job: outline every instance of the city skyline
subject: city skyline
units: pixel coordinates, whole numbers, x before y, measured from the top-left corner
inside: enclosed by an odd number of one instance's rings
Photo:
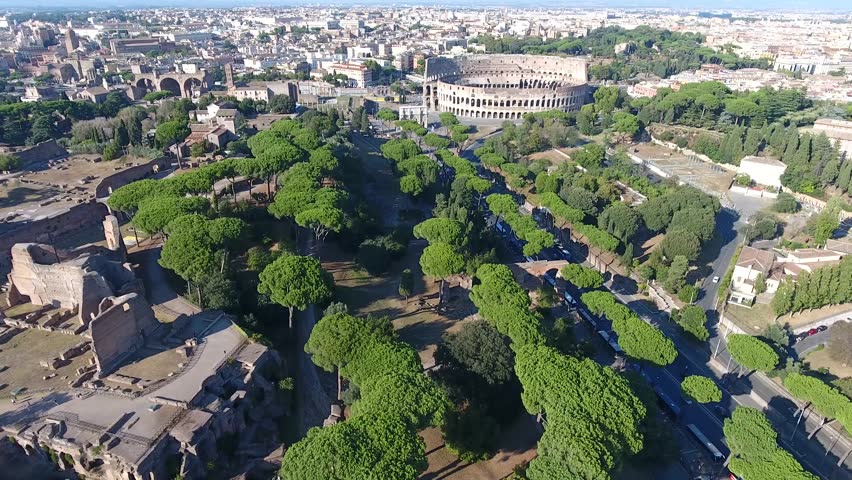
[[[285,8],[297,6],[339,7],[376,6],[402,7],[411,6],[421,6],[455,8],[486,8],[603,9],[607,8],[628,9],[667,9],[675,11],[701,10],[710,12],[757,11],[774,12],[789,11],[794,12],[815,11],[836,13],[841,12],[852,12],[852,4],[833,0],[748,0],[744,1],[734,0],[689,0],[685,2],[673,0],[592,0],[580,6],[567,4],[559,5],[539,0],[530,0],[519,2],[492,0],[474,0],[466,2],[434,0],[395,2],[389,5],[381,0],[360,0],[354,4],[337,1],[287,0],[274,1],[266,0],[209,0],[203,8],[232,8],[255,7]],[[180,8],[198,8],[197,3],[187,0],[126,0],[105,6],[97,6],[97,9],[107,10],[111,9]],[[35,6],[24,0],[10,0],[5,3],[4,7],[24,11],[41,11],[63,9],[92,9],[92,5],[82,0],[56,0],[49,6]]]
[[[852,16],[831,9],[836,1],[599,0],[562,6],[536,0],[427,1],[401,4],[260,0],[123,0],[117,3],[58,0],[31,13],[0,12],[0,278],[0,425],[8,441],[0,442],[0,472],[11,478],[86,478],[103,480],[360,479],[412,480],[416,478],[540,480],[586,478],[852,480],[852,266]]]

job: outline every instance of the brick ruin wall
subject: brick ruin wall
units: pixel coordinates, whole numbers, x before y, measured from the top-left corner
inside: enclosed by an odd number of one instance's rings
[[[0,233],[0,275],[5,276],[11,271],[12,265],[9,253],[14,244],[31,242],[40,236],[50,233],[54,238],[72,234],[87,229],[96,224],[100,223],[108,211],[104,204],[95,201],[76,205],[55,216],[28,222],[17,222],[5,225],[5,230]]]
[[[134,293],[118,297],[105,298],[100,305],[100,312],[90,323],[90,333],[92,340],[92,349],[97,363],[99,374],[104,375],[109,373],[118,366],[121,360],[144,344],[145,338],[151,335],[157,327],[158,323],[150,306],[140,295]]]
[[[119,171],[102,179],[96,188],[96,198],[107,198],[111,193],[111,191],[132,182],[149,177],[158,171],[162,171],[170,167],[170,162],[168,158],[164,157],[160,157]]]
[[[62,147],[58,145],[54,139],[51,139],[32,146],[24,148],[8,148],[5,153],[9,153],[20,159],[23,167],[36,163],[49,161],[60,158],[64,158],[68,156],[68,152]]]

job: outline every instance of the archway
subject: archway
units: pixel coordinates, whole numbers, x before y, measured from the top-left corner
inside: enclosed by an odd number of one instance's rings
[[[160,91],[167,91],[171,92],[174,96],[178,97],[182,97],[181,87],[179,83],[174,79],[169,77],[165,77],[160,82]]]
[[[142,78],[136,81],[136,86],[147,91],[153,91],[155,87],[153,83],[150,79],[146,78]]]
[[[184,96],[187,97],[192,98],[194,92],[198,92],[200,94],[201,90],[202,82],[195,78],[190,78],[184,81],[183,88]]]

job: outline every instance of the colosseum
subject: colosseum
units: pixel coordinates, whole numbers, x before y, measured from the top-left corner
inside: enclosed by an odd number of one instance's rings
[[[576,111],[584,104],[587,94],[587,72],[585,59],[576,58],[529,55],[466,55],[452,58],[436,57],[427,59],[425,67],[424,104],[430,111],[451,112],[460,117],[472,119],[497,119],[514,120],[522,118],[524,113],[553,110]]]

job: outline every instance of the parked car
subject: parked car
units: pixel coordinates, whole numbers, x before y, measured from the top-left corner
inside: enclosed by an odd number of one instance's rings
[[[819,331],[817,328],[813,328],[809,330],[808,329],[807,334],[809,336],[815,335],[820,332]]]
[[[822,326],[817,327],[818,332],[822,332],[828,330],[829,327],[825,325],[820,325]]]
[[[717,283],[720,281],[720,277],[718,276],[714,276],[712,279],[712,283],[716,284]]]

